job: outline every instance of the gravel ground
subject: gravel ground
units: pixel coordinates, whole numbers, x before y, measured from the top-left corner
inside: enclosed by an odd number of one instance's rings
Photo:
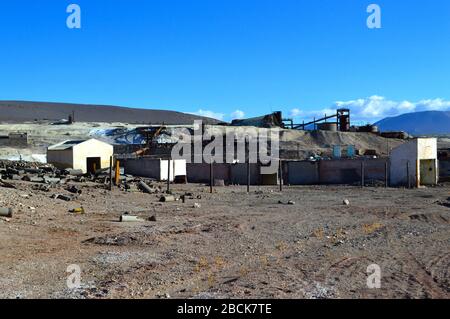
[[[175,185],[172,192],[177,195],[188,193],[186,202],[158,203],[160,194],[126,193],[116,188],[112,193],[94,184],[83,184],[82,195],[76,200],[67,202],[50,197],[55,193],[67,193],[62,187],[47,192],[35,191],[29,183],[17,182],[17,189],[0,188],[0,207],[14,207],[13,219],[0,218],[0,297],[5,298],[450,298],[449,270],[450,258],[450,185],[412,190],[337,186],[286,187],[281,194],[276,187],[254,187],[248,195],[244,187],[223,187],[210,194],[208,188],[200,185]],[[381,289],[367,288],[367,266],[378,264],[381,270]],[[67,267],[74,264],[81,268],[81,287],[74,289],[67,288]],[[119,216],[125,212],[140,216],[144,221],[133,223],[119,223]],[[73,214],[68,211],[83,206],[85,214]],[[151,216],[156,216],[156,221],[146,221]],[[347,198],[349,205],[342,203]]]

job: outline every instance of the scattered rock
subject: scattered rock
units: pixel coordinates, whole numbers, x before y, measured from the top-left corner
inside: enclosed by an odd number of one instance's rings
[[[82,190],[73,185],[73,186],[68,187],[66,190],[71,193],[76,194],[81,194],[82,192]]]
[[[343,205],[348,206],[350,205],[350,201],[348,199],[344,199],[343,201]]]
[[[66,201],[70,201],[73,199],[69,196],[68,196],[60,194],[55,194],[51,196],[53,197],[52,198],[56,199],[60,199]]]

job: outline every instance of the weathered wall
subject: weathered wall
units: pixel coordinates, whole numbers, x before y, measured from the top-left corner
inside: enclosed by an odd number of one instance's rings
[[[210,165],[205,163],[187,163],[187,177],[189,183],[210,183]],[[229,184],[231,179],[231,165],[227,164],[214,164],[213,170],[214,174],[214,180],[224,180],[226,184]]]
[[[129,174],[137,176],[146,177],[155,179],[160,180],[161,176],[161,159],[139,158],[135,158],[133,159],[124,159],[120,160],[121,166],[124,167],[125,174]]]
[[[350,160],[343,159],[341,160],[319,161],[319,168],[320,184],[346,184],[361,183],[361,165],[364,161],[364,178],[366,182],[375,180],[378,181],[385,181],[385,167],[386,159],[378,159]]]
[[[125,174],[129,174],[137,176],[151,178],[155,179],[159,181],[167,181],[168,165],[168,160],[155,159],[151,158],[144,158],[125,159],[121,159],[121,164],[124,168]],[[169,162],[171,166],[170,175],[170,180],[173,181],[175,176],[183,175],[187,175],[186,164],[186,160],[173,160]]]
[[[433,185],[438,183],[439,179],[439,164],[437,158],[438,158],[437,139],[435,138],[421,138],[417,140],[418,146],[418,160],[417,171],[418,177],[417,182],[417,186],[422,185]]]
[[[431,159],[437,159],[437,139],[435,138],[420,138],[417,140],[418,152],[418,159],[428,160]]]
[[[406,185],[408,184],[407,163],[410,162],[409,176],[410,182],[412,186],[417,186],[421,185],[421,175],[424,176],[420,171],[421,166],[426,167],[419,162],[422,160],[434,160],[432,173],[433,175],[433,184],[438,182],[438,174],[437,145],[437,138],[419,138],[410,141],[392,150],[390,159],[391,173],[390,181],[392,186]],[[427,184],[430,184],[430,178],[427,178]]]
[[[284,181],[291,185],[311,185],[320,184],[319,169],[319,162],[303,161],[289,161],[291,162],[286,162],[283,168],[284,174]]]
[[[87,171],[87,163],[86,159],[91,158],[100,157],[101,168],[109,168],[110,161],[110,157],[113,156],[113,146],[109,144],[93,139],[87,141],[77,145],[73,146],[73,169],[81,169],[85,174]]]
[[[246,185],[247,183],[247,164],[243,163],[237,164],[229,164],[223,163],[221,164],[214,164],[214,179],[217,180],[221,179],[225,181],[225,184]],[[187,165],[187,175],[189,183],[210,183],[210,165],[203,163],[199,164],[191,163]],[[276,185],[278,181],[278,175],[276,174],[263,176],[259,173],[261,168],[259,164],[250,164],[250,181],[251,185]]]
[[[388,159],[342,159],[340,160],[327,160],[315,162],[303,161],[294,161],[286,162],[284,170],[287,170],[284,175],[284,179],[288,184],[295,185],[333,184],[352,184],[361,182],[361,164],[364,160],[364,176],[366,182],[375,181],[385,181],[385,165]]]
[[[395,148],[391,151],[390,162],[390,182],[391,186],[407,185],[408,181],[407,168],[407,164],[409,161],[409,177],[412,184],[414,185],[417,179],[417,169],[418,149],[417,140],[412,140]]]
[[[73,168],[73,162],[72,149],[67,149],[69,150],[48,150],[47,153],[47,163],[53,164],[56,168],[62,169]]]
[[[440,160],[439,163],[439,173],[440,181],[450,181],[450,159],[446,160]]]
[[[231,165],[231,184],[240,185],[247,185],[247,164],[243,163],[240,163]],[[250,164],[250,185],[260,185],[262,181],[260,174],[260,166],[257,164]]]
[[[28,134],[26,133],[10,133],[8,136],[8,141],[10,146],[13,147],[27,147],[28,145]]]
[[[175,176],[186,176],[187,174],[186,164],[186,160],[171,160],[170,163],[171,167],[170,168],[170,181],[173,181]],[[167,181],[168,169],[169,160],[161,160],[160,163],[160,176],[158,179],[161,181]]]

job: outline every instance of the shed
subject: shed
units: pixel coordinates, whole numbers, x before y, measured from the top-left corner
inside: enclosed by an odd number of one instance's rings
[[[8,137],[9,141],[9,145],[15,147],[27,147],[28,145],[28,135],[27,133],[15,132],[13,133],[9,133]]]
[[[390,158],[390,181],[392,186],[408,185],[419,187],[423,185],[434,185],[438,183],[438,169],[437,146],[437,138],[417,138],[403,144],[392,150]]]
[[[94,172],[99,169],[105,168],[109,168],[110,161],[110,157],[113,156],[113,146],[105,142],[94,139],[90,139],[86,140],[70,140],[48,147],[47,154],[47,162],[54,165],[58,168],[63,169],[70,168],[83,170],[84,173],[90,172]]]

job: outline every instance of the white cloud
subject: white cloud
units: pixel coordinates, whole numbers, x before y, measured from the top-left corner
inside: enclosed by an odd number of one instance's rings
[[[245,112],[241,110],[236,110],[230,114],[226,114],[209,110],[199,109],[198,111],[190,113],[191,114],[212,118],[222,121],[228,120],[241,119],[245,117]]]
[[[215,111],[199,109],[197,112],[192,113],[190,113],[195,115],[202,116],[212,118],[219,120],[224,120],[225,114],[221,113],[213,112]]]
[[[243,119],[245,117],[245,113],[244,112],[240,110],[237,110],[232,113],[231,114],[231,119]]]
[[[385,97],[375,95],[367,98],[348,101],[341,101],[335,102],[334,106],[337,108],[348,108],[351,110],[353,118],[361,120],[377,120],[385,117],[396,116],[405,113],[420,111],[441,110],[441,111],[450,110],[450,102],[440,98],[435,99],[423,100],[416,102],[406,101],[408,100],[400,101],[387,100]]]
[[[321,118],[325,116],[325,115],[329,115],[336,114],[336,109],[327,108],[327,109],[308,111],[303,111],[297,108],[293,108],[289,113],[290,118],[297,118],[301,117],[307,119],[315,117],[317,118]]]
[[[437,98],[437,99],[430,100],[432,99],[427,100],[423,100],[417,103],[417,110],[434,110],[445,111],[450,110],[450,101],[447,101],[440,98]]]
[[[295,108],[291,110],[289,114],[289,116],[294,118],[297,117],[302,116],[304,114],[300,109],[296,108]]]

